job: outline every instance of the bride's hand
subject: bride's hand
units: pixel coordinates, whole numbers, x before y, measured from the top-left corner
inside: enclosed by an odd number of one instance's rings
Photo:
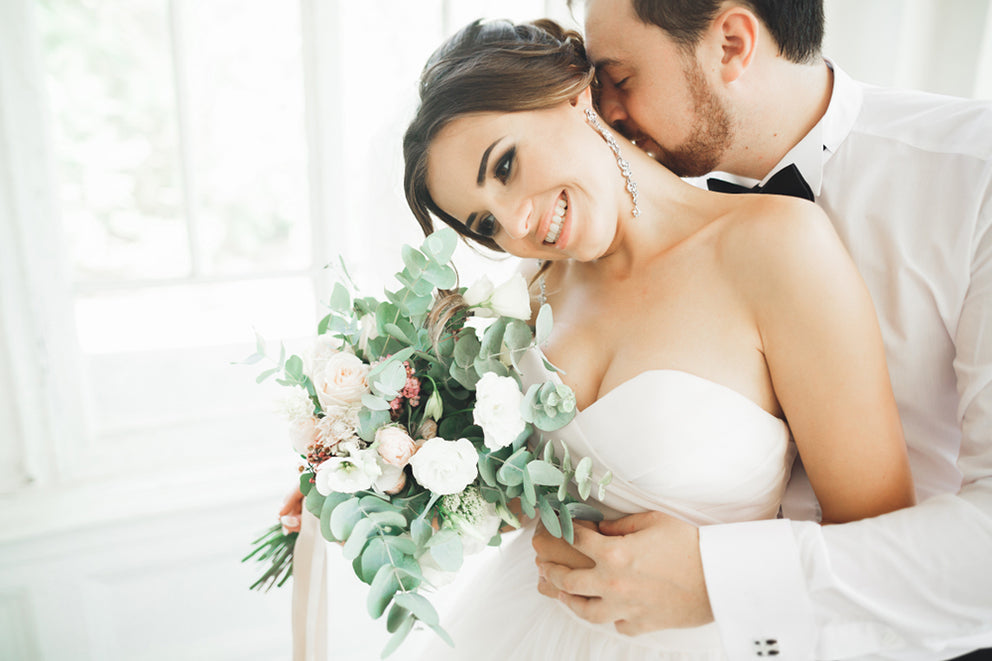
[[[303,495],[298,487],[287,495],[282,508],[278,513],[285,533],[300,532],[302,509]]]
[[[581,569],[592,568],[595,564],[588,556],[584,555],[563,539],[552,536],[539,521],[532,539],[532,544],[537,554],[535,560],[539,567],[546,563],[552,563],[574,569]],[[538,582],[538,591],[547,597],[554,598],[559,598],[559,590],[550,583],[542,576]],[[597,530],[597,523],[575,519],[574,526]]]

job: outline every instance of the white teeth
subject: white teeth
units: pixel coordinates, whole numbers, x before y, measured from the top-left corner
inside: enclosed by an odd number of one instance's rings
[[[544,243],[553,245],[558,239],[560,235],[566,210],[567,210],[567,203],[564,197],[559,197],[548,231],[544,239]]]

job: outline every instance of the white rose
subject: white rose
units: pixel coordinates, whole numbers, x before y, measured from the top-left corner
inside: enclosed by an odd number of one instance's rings
[[[486,275],[483,275],[464,292],[463,298],[469,307],[477,307],[485,304],[493,293],[494,287],[492,283]]]
[[[464,438],[453,441],[435,437],[428,440],[424,443],[410,461],[414,476],[421,485],[435,493],[441,495],[459,493],[478,476],[478,454],[470,441]]]
[[[369,450],[361,450],[347,457],[332,457],[323,462],[316,467],[315,485],[319,493],[326,496],[332,492],[351,493],[369,489],[381,474],[381,470],[376,460],[376,453]]]
[[[376,489],[387,494],[395,494],[402,490],[406,483],[406,476],[403,468],[390,464],[380,459],[379,466],[382,474],[375,480],[374,485]]]
[[[375,441],[379,455],[388,464],[401,468],[407,465],[417,449],[413,439],[399,426],[383,426],[376,432]]]
[[[531,316],[530,297],[526,282],[520,273],[515,273],[506,282],[495,288],[487,276],[483,276],[465,291],[463,298],[469,307],[478,308],[476,315],[482,317],[498,315],[528,321]]]
[[[497,450],[510,444],[525,430],[525,423],[520,411],[523,395],[516,381],[511,377],[502,377],[489,371],[481,377],[476,386],[476,402],[473,414],[474,422],[483,429],[485,446],[491,450]]]
[[[339,352],[330,356],[322,366],[317,366],[315,372],[312,376],[312,380],[322,407],[326,409],[335,406],[347,405],[359,402],[364,394],[370,391],[367,379],[370,367],[353,354],[346,352]]]
[[[510,317],[525,321],[530,320],[531,314],[530,297],[525,279],[520,273],[515,273],[506,282],[496,288],[492,294],[490,302],[490,307],[501,316]]]

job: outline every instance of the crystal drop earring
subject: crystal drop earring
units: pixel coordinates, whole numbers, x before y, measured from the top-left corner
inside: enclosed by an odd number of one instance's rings
[[[619,146],[611,133],[605,129],[599,121],[595,112],[589,108],[585,108],[585,114],[589,123],[603,138],[615,156],[622,175],[626,182],[626,189],[630,193],[633,204],[632,214],[636,219],[640,214],[640,210],[638,204],[638,197],[637,184],[632,178],[629,162],[622,157]]]

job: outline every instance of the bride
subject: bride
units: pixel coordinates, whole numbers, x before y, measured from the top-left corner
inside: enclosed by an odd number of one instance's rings
[[[650,510],[664,511],[699,525],[776,517],[795,451],[801,456],[827,522],[849,521],[912,505],[914,497],[905,446],[886,368],[880,332],[868,292],[825,216],[812,203],[783,196],[717,194],[690,186],[613,132],[594,111],[594,75],[578,36],[547,20],[534,23],[474,22],[452,37],[428,60],[420,84],[421,103],[404,139],[406,198],[425,233],[432,232],[437,218],[477,243],[541,264],[531,272],[536,297],[546,298],[555,312],[554,332],[540,355],[528,355],[524,380],[547,380],[543,356],[562,369],[560,378],[574,390],[580,412],[572,423],[553,435],[578,455],[593,458],[595,478],[609,470],[615,477],[599,507],[608,518]],[[626,637],[609,624],[594,625],[577,618],[561,603],[540,595],[530,528],[505,543],[461,591],[443,622],[455,641],[455,649],[432,639],[424,659],[682,659],[695,661],[724,658],[716,625]]]

